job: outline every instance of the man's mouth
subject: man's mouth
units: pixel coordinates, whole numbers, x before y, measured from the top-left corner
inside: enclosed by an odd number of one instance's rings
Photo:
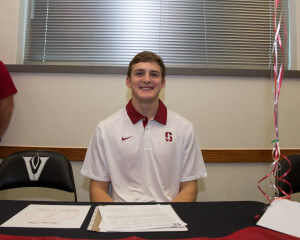
[[[152,90],[154,88],[152,87],[139,87],[139,89],[146,90]]]

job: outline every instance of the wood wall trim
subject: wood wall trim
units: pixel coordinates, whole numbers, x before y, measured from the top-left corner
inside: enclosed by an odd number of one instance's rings
[[[2,159],[11,154],[15,152],[23,151],[28,150],[44,150],[53,151],[61,153],[67,157],[70,161],[83,161],[85,156],[86,150],[86,148],[74,148],[54,147],[49,147],[27,146],[0,146],[0,159]]]
[[[272,162],[272,149],[204,149],[202,150],[204,161],[208,163],[225,163],[236,162],[234,163],[243,162]],[[59,152],[66,156],[70,161],[83,161],[86,153],[86,148],[82,148],[66,147],[39,147],[35,146],[31,147],[27,146],[0,146],[0,160],[11,154],[15,152],[29,150],[46,150]],[[296,154],[300,154],[300,149],[281,149],[281,153],[287,156]]]

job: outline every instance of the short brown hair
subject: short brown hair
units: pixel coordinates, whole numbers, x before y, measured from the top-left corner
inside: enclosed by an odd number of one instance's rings
[[[141,62],[154,62],[158,63],[161,69],[162,80],[165,78],[166,70],[164,63],[161,57],[156,54],[153,52],[148,51],[145,51],[138,53],[131,61],[128,68],[127,75],[129,78],[131,75],[131,73],[133,65],[138,63]]]

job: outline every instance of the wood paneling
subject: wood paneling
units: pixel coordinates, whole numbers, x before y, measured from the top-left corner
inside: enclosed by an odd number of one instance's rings
[[[2,159],[7,156],[15,152],[29,150],[46,150],[53,151],[61,153],[67,157],[70,161],[83,161],[85,156],[86,150],[86,148],[72,148],[52,147],[39,147],[35,146],[31,147],[19,146],[0,146],[0,159]]]
[[[207,162],[215,163],[230,162],[271,162],[273,161],[272,156],[272,150],[270,149],[224,149],[220,150],[216,149],[210,149],[204,150],[206,149],[202,150],[204,161]],[[296,154],[300,154],[300,149],[281,149],[281,153],[285,155],[286,156],[288,156]]]
[[[272,162],[272,149],[203,149],[202,151],[205,162],[210,163],[223,163],[236,162],[234,163],[243,162]],[[59,152],[66,156],[70,161],[83,161],[86,153],[86,148],[73,148],[51,147],[39,147],[35,146],[31,147],[21,146],[0,146],[0,160],[11,154],[15,152],[27,150],[47,150]],[[281,149],[281,153],[287,156],[296,154],[300,154],[300,149]]]

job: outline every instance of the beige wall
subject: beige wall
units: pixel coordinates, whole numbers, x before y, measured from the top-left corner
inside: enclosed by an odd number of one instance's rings
[[[299,26],[300,22],[300,17],[299,13],[300,5],[300,1],[298,0],[288,0],[289,2],[290,16],[290,35],[291,33],[290,43],[292,47],[290,50],[291,59],[290,64],[290,68],[294,70],[300,70],[300,48],[299,44],[300,34]]]
[[[97,122],[118,110],[127,102],[130,96],[125,84],[125,76],[121,75],[26,73],[11,73],[19,92],[15,97],[15,109],[11,123],[0,145],[11,146],[86,147]],[[201,147],[207,149],[242,149],[273,148],[270,142],[274,139],[272,87],[273,83],[270,78],[230,77],[176,76],[167,76],[167,84],[161,96],[169,108],[183,115],[193,122]],[[271,163],[207,163],[208,178],[199,181],[199,201],[240,200],[252,200],[265,201],[264,195],[257,189],[257,183],[265,174]],[[279,106],[279,127],[280,143],[282,148],[300,148],[300,110],[299,106],[300,94],[300,79],[284,79]],[[0,38],[0,59],[6,63],[16,63],[19,55],[19,44],[21,28],[19,22],[19,1],[15,0],[5,1],[0,10],[0,31],[3,37]],[[88,201],[88,181],[79,174],[82,162],[73,162],[76,183],[79,195],[79,201]],[[16,194],[8,191],[1,194],[0,198],[18,197],[19,189]],[[267,184],[262,184],[267,192],[269,188]]]

